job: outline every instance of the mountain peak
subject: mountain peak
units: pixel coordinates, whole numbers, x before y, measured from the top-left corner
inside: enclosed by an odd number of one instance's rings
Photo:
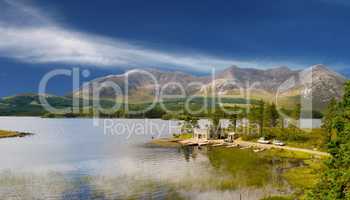
[[[234,69],[241,68],[236,65],[233,65],[228,68],[233,69]]]
[[[104,81],[111,81],[120,86],[124,92],[126,87],[130,98],[136,101],[148,101],[153,100],[155,89],[158,85],[162,86],[171,83],[176,83],[182,86],[185,90],[187,95],[206,95],[214,83],[217,90],[223,95],[235,97],[239,92],[237,86],[228,84],[233,82],[241,87],[248,89],[252,85],[254,86],[255,96],[269,99],[275,95],[276,91],[287,81],[291,78],[297,77],[296,83],[293,87],[286,90],[283,96],[293,98],[300,94],[300,88],[303,88],[303,82],[299,80],[311,80],[312,84],[311,87],[316,98],[314,99],[328,101],[328,96],[336,97],[340,97],[343,85],[345,81],[340,75],[323,65],[319,64],[311,67],[304,71],[291,69],[286,66],[282,66],[275,68],[264,69],[248,68],[241,68],[234,65],[222,71],[215,74],[215,81],[209,76],[202,76],[198,77],[184,72],[172,71],[164,71],[152,68],[133,69],[126,72],[126,74],[131,73],[128,79],[128,84],[125,86],[125,74],[103,77],[97,80],[97,84],[103,85]],[[86,90],[82,88],[74,93],[74,96],[80,96],[87,97],[91,96],[89,88],[92,84],[88,84]],[[101,93],[102,98],[115,98],[114,90],[106,87]],[[167,94],[177,94],[179,91],[177,86],[173,88],[167,87]],[[144,70],[151,73],[157,82],[157,84],[148,76],[139,71]],[[190,85],[194,82],[203,84],[204,85],[193,87]],[[325,103],[320,103],[318,107],[322,108]]]
[[[314,70],[325,70],[330,71],[329,68],[325,65],[321,64],[317,64],[310,67]]]
[[[285,66],[280,66],[278,67],[269,69],[267,70],[276,71],[291,71],[291,69],[289,67]]]
[[[314,65],[309,68],[309,72],[310,70],[313,74],[314,75],[325,76],[325,74],[326,74],[338,77],[339,79],[343,79],[345,81],[346,79],[347,78],[342,75],[332,70],[327,66],[322,64],[316,64],[318,65]]]

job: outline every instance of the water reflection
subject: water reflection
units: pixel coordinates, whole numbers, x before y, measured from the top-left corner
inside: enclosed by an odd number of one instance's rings
[[[144,143],[150,140],[150,135],[131,135],[130,139],[126,139],[120,134],[112,136],[103,134],[103,128],[93,127],[89,119],[53,119],[49,120],[36,118],[0,118],[0,127],[5,129],[35,132],[35,136],[31,138],[0,140],[0,156],[2,160],[0,167],[0,199],[107,199],[228,199],[259,199],[266,195],[287,193],[291,190],[280,175],[283,169],[299,165],[301,161],[295,161],[267,158],[260,154],[255,154],[248,150],[241,150],[221,148],[170,148],[144,147]],[[133,120],[124,120],[123,123],[133,123]],[[156,123],[168,123],[161,120],[155,120]],[[162,133],[170,136],[173,132]]]

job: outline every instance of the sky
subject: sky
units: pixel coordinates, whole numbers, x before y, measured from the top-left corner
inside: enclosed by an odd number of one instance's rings
[[[106,0],[102,1],[62,0],[31,1],[27,0],[0,0],[0,97],[38,91],[38,85],[42,77],[51,70],[77,68],[90,70],[90,76],[81,81],[86,81],[109,74],[118,74],[132,68],[154,68],[183,71],[199,75],[208,74],[212,69],[221,70],[232,65],[264,69],[282,66],[287,66],[294,69],[301,69],[317,64],[323,64],[345,76],[350,77],[350,58],[349,54],[350,40],[350,3],[346,0],[277,0],[189,1],[181,0],[173,1],[155,0],[151,1],[135,0]],[[57,77],[50,82],[48,93],[63,95],[69,93],[72,89],[70,77]]]

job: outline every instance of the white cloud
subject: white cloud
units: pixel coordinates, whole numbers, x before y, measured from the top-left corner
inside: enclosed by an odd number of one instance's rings
[[[0,14],[0,56],[16,59],[23,62],[38,63],[53,63],[76,64],[90,65],[98,67],[108,67],[117,66],[130,67],[153,66],[171,66],[179,68],[190,68],[193,70],[208,70],[213,67],[221,68],[236,65],[243,67],[261,67],[261,63],[253,62],[247,62],[230,59],[220,58],[198,53],[172,53],[148,48],[119,39],[84,33],[67,28],[55,22],[34,7],[16,2],[4,0],[8,8],[0,9],[0,13],[11,13],[16,17],[6,21],[2,20],[7,17]],[[18,19],[22,20],[19,24]],[[275,63],[271,65],[279,65]]]

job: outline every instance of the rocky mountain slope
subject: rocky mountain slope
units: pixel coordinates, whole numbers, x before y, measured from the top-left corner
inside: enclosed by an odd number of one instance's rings
[[[222,71],[212,76],[205,76],[199,77],[181,72],[173,72],[150,69],[135,69],[122,74],[106,76],[92,81],[77,91],[73,92],[73,97],[90,98],[93,96],[93,86],[96,88],[101,88],[100,95],[101,98],[111,98],[128,96],[130,101],[149,101],[156,98],[157,91],[164,95],[175,95],[186,94],[186,96],[210,96],[215,95],[236,98],[240,98],[263,99],[269,101],[274,101],[292,105],[297,103],[302,98],[304,102],[312,98],[312,105],[319,109],[323,109],[330,99],[340,97],[342,93],[342,89],[345,82],[346,78],[342,76],[322,65],[316,65],[304,70],[292,70],[287,67],[281,67],[267,70],[248,68],[241,68],[233,66]],[[108,85],[113,83],[121,87],[119,92]]]

